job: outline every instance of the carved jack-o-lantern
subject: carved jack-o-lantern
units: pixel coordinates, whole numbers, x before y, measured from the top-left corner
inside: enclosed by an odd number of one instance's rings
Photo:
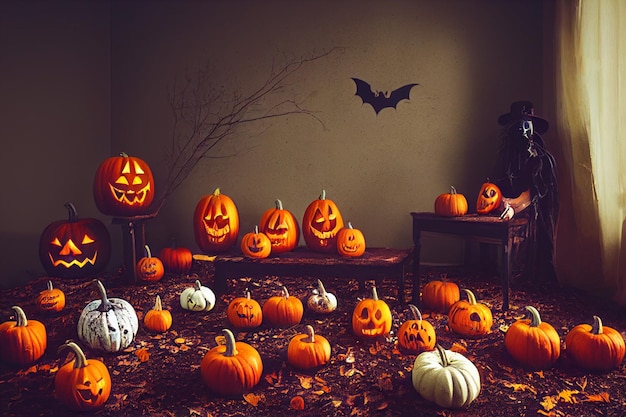
[[[40,292],[37,298],[37,304],[40,310],[44,312],[57,312],[61,311],[65,307],[66,299],[64,292],[62,290],[53,287],[52,281],[48,280],[46,289]]]
[[[96,274],[105,268],[110,258],[111,246],[110,237],[106,226],[100,221],[94,218],[87,218],[79,219],[74,205],[66,202],[65,206],[68,210],[69,219],[56,221],[48,225],[41,235],[39,245],[39,255],[41,263],[50,276],[65,278],[77,278]]]
[[[221,193],[219,188],[216,188],[213,194],[202,197],[198,203],[195,210],[193,220],[193,226],[196,242],[201,249],[205,252],[223,252],[231,248],[237,240],[239,231],[239,216],[237,208],[233,200],[229,197]]]
[[[337,250],[342,256],[351,257],[359,257],[365,253],[366,245],[365,238],[361,230],[353,228],[352,224],[348,221],[348,226],[341,229],[337,235]]]
[[[336,243],[337,233],[343,228],[344,224],[342,216],[337,206],[332,200],[326,199],[324,189],[320,197],[309,204],[305,210],[302,222],[302,233],[307,247],[313,251],[322,252],[331,252],[336,251]]]
[[[355,335],[362,337],[374,338],[385,335],[390,332],[392,325],[392,316],[391,311],[388,305],[385,301],[378,299],[376,287],[372,287],[372,298],[366,298],[360,301],[356,306],[352,315],[352,325]]]
[[[138,275],[142,280],[147,281],[159,281],[163,277],[164,273],[164,266],[161,260],[157,257],[153,257],[150,249],[148,245],[145,245],[145,256],[138,261],[136,267],[136,271]]]
[[[408,304],[413,317],[413,319],[406,320],[400,327],[398,331],[398,344],[408,351],[414,353],[420,353],[426,351],[431,351],[435,349],[436,341],[436,333],[434,328],[430,323],[423,319],[420,311],[414,304]]]
[[[145,214],[154,198],[154,179],[151,169],[144,160],[123,153],[119,156],[109,158],[102,162],[96,173],[93,186],[94,199],[97,207],[104,214],[115,216],[128,217]]]
[[[262,232],[270,239],[272,246],[271,253],[282,253],[292,251],[299,243],[300,232],[299,225],[294,215],[288,210],[283,208],[282,201],[278,199],[275,201],[276,207],[273,209],[267,209],[261,218],[259,229]]]
[[[238,328],[254,328],[260,326],[263,318],[262,313],[262,309],[259,303],[255,300],[251,298],[249,291],[246,291],[246,297],[236,297],[230,302],[227,311],[227,317],[231,323]]]
[[[271,254],[272,248],[272,244],[269,238],[263,233],[259,232],[258,226],[256,226],[253,232],[246,233],[243,237],[240,246],[243,254],[248,257],[253,258],[267,258]]]
[[[500,207],[502,200],[502,195],[501,191],[498,186],[488,181],[483,183],[479,192],[476,205],[477,213],[483,215],[489,214]]]

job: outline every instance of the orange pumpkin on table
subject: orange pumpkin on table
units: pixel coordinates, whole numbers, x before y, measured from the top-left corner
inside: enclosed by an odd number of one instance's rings
[[[264,233],[260,232],[258,226],[255,226],[254,231],[246,233],[242,238],[240,246],[242,253],[247,257],[261,259],[269,257],[272,250],[272,244],[269,238]]]
[[[366,249],[366,243],[365,238],[361,230],[353,228],[352,224],[348,221],[348,225],[340,230],[337,235],[337,249],[340,255],[348,257],[358,257],[364,254]]]
[[[277,254],[291,251],[298,246],[300,235],[300,230],[298,222],[293,213],[283,207],[283,202],[279,199],[275,199],[275,208],[269,209],[264,212],[259,223],[259,230],[265,234],[271,242],[271,252]]]
[[[311,202],[305,210],[302,222],[302,232],[306,245],[310,250],[318,252],[337,252],[337,246],[336,241],[338,232],[344,227],[343,217],[334,201],[327,199],[325,190],[324,189],[318,199]]]
[[[449,217],[464,216],[468,211],[468,205],[467,200],[463,194],[458,193],[454,186],[450,186],[450,192],[441,194],[435,199],[434,210],[437,215]]]

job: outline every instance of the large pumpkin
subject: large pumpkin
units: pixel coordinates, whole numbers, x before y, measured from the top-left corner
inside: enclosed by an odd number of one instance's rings
[[[570,330],[565,339],[566,353],[576,365],[588,370],[597,371],[609,371],[620,366],[624,358],[626,349],[624,340],[620,332],[608,326],[603,326],[602,320],[597,316],[593,316],[593,324],[579,324]]]
[[[47,345],[47,335],[45,325],[39,321],[33,320],[28,320],[22,308],[18,306],[12,306],[16,317],[15,321],[7,321],[0,324],[0,359],[5,362],[12,365],[26,365],[34,362],[41,358],[45,352]]]
[[[263,370],[263,364],[259,353],[254,347],[244,342],[236,342],[233,334],[229,329],[224,329],[225,344],[216,346],[208,351],[203,358],[201,364],[201,376],[208,388],[218,394],[226,396],[237,396],[251,390],[260,381]]]
[[[109,352],[118,352],[130,346],[138,331],[139,324],[135,310],[128,301],[118,298],[108,298],[104,287],[101,281],[93,280],[99,292],[100,299],[93,300],[86,305],[79,317],[78,324],[78,338],[88,347]]]
[[[452,185],[450,188],[450,192],[441,194],[435,199],[434,210],[437,215],[449,217],[462,216],[468,213],[468,205],[467,200],[463,194],[458,193]]]
[[[94,218],[78,218],[75,206],[71,203],[65,203],[68,213],[68,219],[55,221],[49,224],[41,234],[39,244],[39,257],[42,264],[49,276],[64,278],[74,278],[90,276],[102,271],[109,261],[111,252],[111,242],[109,233],[106,227],[101,221]]]
[[[425,307],[435,312],[447,314],[454,303],[460,300],[460,289],[456,283],[442,279],[440,280],[433,280],[424,285],[422,292],[422,301]]]
[[[502,200],[502,193],[499,187],[488,181],[483,183],[479,191],[476,204],[476,210],[479,215],[486,215],[500,208]]]
[[[203,196],[199,201],[194,212],[193,223],[193,228],[196,242],[203,251],[208,253],[217,252],[223,252],[229,249],[236,243],[239,232],[239,215],[238,210],[233,200],[228,196],[221,193],[219,188],[216,188],[213,194]]]
[[[326,198],[325,190],[322,190],[320,197],[309,204],[305,210],[302,222],[302,233],[307,247],[313,251],[322,252],[336,252],[336,243],[337,233],[343,228],[344,224],[342,216],[336,204],[331,200]]]
[[[275,208],[269,209],[264,212],[261,218],[259,226],[259,230],[267,236],[271,242],[272,247],[271,252],[277,254],[291,251],[298,245],[300,236],[300,230],[298,222],[292,212],[283,208],[282,200],[278,199],[275,202]]]
[[[278,327],[290,327],[300,323],[303,316],[304,310],[303,304],[299,298],[290,295],[286,287],[282,286],[281,295],[273,296],[266,300],[262,308],[263,317],[271,326]]]
[[[146,214],[154,198],[155,191],[154,178],[150,167],[144,160],[121,153],[120,156],[111,157],[102,162],[96,172],[93,185],[93,193],[96,206],[103,214],[120,217],[131,217]]]
[[[246,297],[235,297],[229,304],[227,310],[227,317],[232,325],[238,328],[247,328],[245,329],[256,328],[262,324],[263,316],[261,305],[256,300],[252,299],[249,291],[246,291]]]
[[[366,249],[366,243],[365,238],[361,230],[353,228],[352,224],[348,221],[348,226],[341,229],[337,235],[337,250],[340,255],[348,257],[358,257],[364,254]]]
[[[110,374],[106,365],[98,359],[87,359],[81,348],[75,342],[67,341],[58,348],[58,352],[67,349],[71,349],[75,356],[73,361],[68,362],[59,368],[55,376],[55,393],[57,398],[70,409],[81,412],[96,410],[104,406],[110,395],[112,384]]]
[[[328,340],[322,336],[316,335],[311,325],[306,325],[305,329],[305,333],[295,335],[289,342],[287,354],[287,362],[296,368],[306,370],[314,369],[325,365],[329,363],[331,356],[331,346]]]
[[[510,325],[505,334],[505,347],[509,354],[518,362],[527,368],[532,369],[546,369],[554,365],[560,355],[560,337],[554,328],[548,323],[542,321],[538,311],[532,306],[527,306],[526,308],[531,317],[527,319],[520,319]]]
[[[488,306],[482,303],[477,303],[474,293],[466,288],[462,290],[467,296],[467,301],[463,300],[459,300],[452,305],[448,314],[448,325],[453,331],[463,336],[470,337],[479,337],[489,333],[493,324],[492,312]]]
[[[398,342],[400,346],[409,352],[418,354],[425,351],[430,351],[434,349],[437,341],[435,329],[428,321],[422,319],[421,313],[415,305],[409,304],[408,306],[412,314],[413,318],[405,321],[400,327],[398,331]]]
[[[390,332],[392,325],[393,318],[389,306],[385,301],[378,298],[376,287],[372,287],[372,297],[363,299],[355,306],[352,315],[352,325],[353,331],[356,336],[368,338],[374,338],[386,335]]]

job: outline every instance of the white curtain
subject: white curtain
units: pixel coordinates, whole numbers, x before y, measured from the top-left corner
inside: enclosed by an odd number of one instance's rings
[[[557,133],[561,156],[559,175],[561,186],[561,213],[557,238],[557,270],[561,282],[590,290],[597,290],[617,296],[618,300],[626,304],[626,0],[557,0],[555,12],[556,58],[556,111]]]

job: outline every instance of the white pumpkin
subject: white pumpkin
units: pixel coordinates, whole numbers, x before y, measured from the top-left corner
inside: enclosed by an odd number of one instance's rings
[[[101,298],[90,302],[85,306],[78,320],[78,334],[79,340],[92,349],[103,350],[109,352],[117,352],[128,347],[132,342],[137,333],[139,326],[137,315],[131,304],[121,298],[108,298],[103,284],[99,280],[95,280]]]
[[[415,360],[412,371],[412,383],[416,391],[425,399],[445,408],[459,408],[466,407],[478,397],[481,389],[480,375],[475,365],[468,359],[460,353],[443,349],[440,345],[436,345],[436,350],[420,353]]]
[[[201,285],[200,281],[196,280],[193,287],[186,288],[180,295],[180,303],[182,308],[191,311],[209,311],[213,309],[216,303],[216,297],[214,293],[210,288]]]
[[[317,313],[321,313],[325,314],[333,312],[337,307],[338,303],[335,295],[326,291],[320,279],[317,280],[318,288],[313,290],[313,295],[310,296],[307,301],[307,306],[313,311]]]

